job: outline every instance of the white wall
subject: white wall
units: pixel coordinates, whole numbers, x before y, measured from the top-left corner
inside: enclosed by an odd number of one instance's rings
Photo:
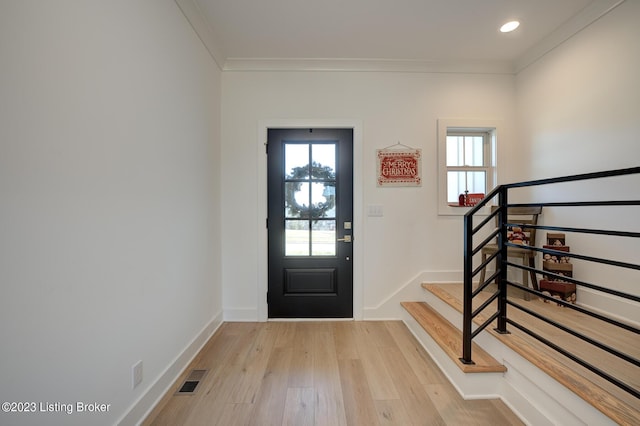
[[[5,1],[0,14],[0,283],[0,401],[74,404],[79,401],[110,404],[109,412],[96,414],[58,413],[14,414],[0,413],[0,424],[114,424],[133,407],[144,411],[150,403],[135,404],[153,385],[186,349],[214,327],[221,317],[219,177],[220,72],[173,0],[49,1]],[[131,366],[140,359],[145,363],[143,384],[132,390]]]
[[[260,166],[266,160],[259,134],[260,123],[271,120],[290,120],[315,122],[319,120],[352,120],[362,124],[363,139],[359,169],[354,170],[361,178],[362,186],[354,189],[360,195],[365,213],[369,204],[383,205],[384,217],[362,217],[353,227],[361,227],[363,239],[359,240],[362,263],[363,308],[372,311],[396,291],[425,271],[453,271],[458,274],[462,269],[462,221],[460,217],[437,216],[437,118],[487,118],[504,120],[505,130],[498,142],[502,181],[508,181],[513,168],[508,159],[516,149],[514,121],[514,77],[509,75],[425,73],[347,72],[239,72],[225,71],[223,75],[222,188],[223,204],[223,271],[225,316],[229,319],[258,319],[259,303],[264,303],[264,294],[258,294],[258,282],[267,279],[259,266],[266,257],[266,247],[261,241],[266,213],[264,176],[260,174],[265,168]],[[423,186],[419,188],[377,188],[375,178],[375,150],[398,142],[423,149]]]
[[[523,148],[529,159],[522,167],[521,175],[524,180],[640,166],[640,86],[637,79],[640,74],[640,25],[640,1],[628,0],[518,74],[517,79],[518,122]],[[638,219],[640,207],[609,209],[545,209],[543,221],[547,224],[633,231],[639,231]],[[626,179],[617,179],[577,186],[562,185],[537,189],[536,194],[542,201],[553,201],[571,198],[594,199],[639,199],[640,176]],[[596,239],[574,234],[567,234],[567,242],[574,252],[637,263],[640,243],[631,239]],[[577,262],[574,266],[574,276],[582,280],[602,284],[637,294],[638,271],[622,273],[609,268],[595,267]],[[579,301],[640,321],[640,311],[636,304],[612,305],[609,297],[598,296],[587,290],[578,293]]]

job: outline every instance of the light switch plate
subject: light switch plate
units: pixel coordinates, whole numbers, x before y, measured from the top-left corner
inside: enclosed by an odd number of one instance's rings
[[[383,215],[383,206],[381,205],[368,205],[368,216],[371,217],[382,217]]]

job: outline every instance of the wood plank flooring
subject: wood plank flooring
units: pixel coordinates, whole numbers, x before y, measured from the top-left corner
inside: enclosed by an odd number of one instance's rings
[[[463,400],[402,322],[398,321],[365,322],[345,321],[313,322],[224,323],[142,425],[291,425],[295,426],[316,425],[338,426],[343,425],[511,425],[524,424],[499,400]],[[210,370],[193,395],[174,395],[191,369],[206,369]]]

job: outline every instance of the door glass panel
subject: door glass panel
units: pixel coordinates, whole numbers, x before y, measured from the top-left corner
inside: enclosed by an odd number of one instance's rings
[[[326,179],[335,179],[336,155],[336,149],[335,144],[314,144],[312,147],[312,162],[324,171],[327,175]],[[320,178],[320,176],[314,176],[314,178]]]
[[[336,250],[336,149],[336,143],[320,142],[322,143],[285,143],[284,179],[285,191],[284,201],[285,223],[285,256],[336,256]]]
[[[335,217],[335,182],[315,182],[311,184],[312,192],[311,194],[312,198],[312,219],[325,218],[331,218]]]
[[[312,222],[312,256],[336,256],[336,220],[319,220]]]
[[[285,220],[285,256],[309,256],[310,238],[309,226],[310,222],[307,220]]]
[[[309,144],[293,144],[289,143],[285,145],[285,179],[309,179],[308,167],[309,163]]]
[[[309,218],[309,195],[310,186],[308,182],[285,182],[285,217],[290,218]]]

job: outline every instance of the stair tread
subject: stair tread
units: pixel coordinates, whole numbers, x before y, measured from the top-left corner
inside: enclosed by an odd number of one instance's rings
[[[495,332],[490,326],[485,329],[504,344],[586,401],[616,422],[623,424],[640,424],[640,409],[632,402],[628,401],[628,396],[621,390],[623,398],[619,398],[593,381],[569,367],[567,363],[562,362],[560,357],[549,348],[542,348],[537,344],[532,342],[516,329],[509,334],[505,335]],[[457,296],[446,290],[447,284],[432,284],[426,283],[421,286],[461,313],[463,312],[463,305],[459,295]],[[473,321],[478,325],[486,321],[486,317],[479,313]],[[473,360],[477,356],[473,347]],[[461,283],[456,283],[455,287],[461,287]]]
[[[475,343],[473,343],[474,364],[465,364],[461,362],[459,358],[462,353],[462,332],[426,303],[424,302],[402,302],[401,304],[438,344],[463,372],[467,373],[506,372],[506,367]]]

